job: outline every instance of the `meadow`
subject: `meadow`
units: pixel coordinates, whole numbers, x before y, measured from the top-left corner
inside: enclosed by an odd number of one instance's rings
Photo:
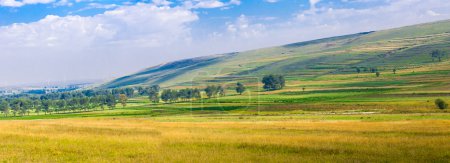
[[[224,121],[210,121],[204,118],[195,118],[182,116],[159,119],[145,118],[95,118],[19,121],[0,121],[1,134],[0,132],[1,144],[0,160],[8,162],[179,162],[447,162],[450,158],[450,136],[450,120],[403,120],[383,121],[375,120],[371,121],[361,120],[299,120],[286,117],[263,117]]]

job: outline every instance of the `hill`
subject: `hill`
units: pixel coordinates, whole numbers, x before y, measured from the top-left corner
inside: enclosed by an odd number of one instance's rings
[[[164,87],[194,85],[203,85],[209,83],[225,83],[229,81],[243,80],[249,82],[253,81],[265,74],[283,74],[289,77],[298,78],[315,78],[330,74],[345,74],[354,72],[356,67],[360,67],[364,71],[374,68],[386,71],[393,69],[407,69],[434,64],[430,56],[430,52],[435,49],[450,51],[450,20],[442,21],[387,30],[354,34],[296,43],[281,46],[234,53],[187,59],[160,65],[146,69],[137,73],[116,79],[101,86],[103,88],[113,88],[130,86],[159,84]]]

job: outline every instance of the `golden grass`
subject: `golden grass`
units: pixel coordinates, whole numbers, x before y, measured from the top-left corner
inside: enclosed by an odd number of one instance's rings
[[[351,121],[281,121],[267,122],[263,121],[249,122],[159,122],[146,119],[117,118],[101,119],[77,119],[45,120],[25,121],[0,121],[0,160],[15,162],[385,162],[447,162],[450,158],[450,120],[416,121],[369,122]]]

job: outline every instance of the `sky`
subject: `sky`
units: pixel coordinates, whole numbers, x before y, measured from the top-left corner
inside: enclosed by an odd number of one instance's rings
[[[346,34],[386,29],[434,21],[450,19],[450,4],[448,0],[0,0],[0,86],[7,86],[23,84],[93,80],[109,80],[166,62],[182,59],[208,55],[242,51]]]

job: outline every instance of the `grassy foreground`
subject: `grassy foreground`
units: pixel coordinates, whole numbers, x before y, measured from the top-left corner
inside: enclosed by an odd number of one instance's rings
[[[206,119],[190,121],[188,116],[173,116],[169,122],[148,118],[86,118],[19,121],[0,121],[0,160],[16,162],[146,162],[317,162],[447,162],[450,158],[450,120],[396,120],[392,121],[318,120],[291,120],[286,117],[271,121],[246,119],[238,121],[225,121],[213,122]]]

